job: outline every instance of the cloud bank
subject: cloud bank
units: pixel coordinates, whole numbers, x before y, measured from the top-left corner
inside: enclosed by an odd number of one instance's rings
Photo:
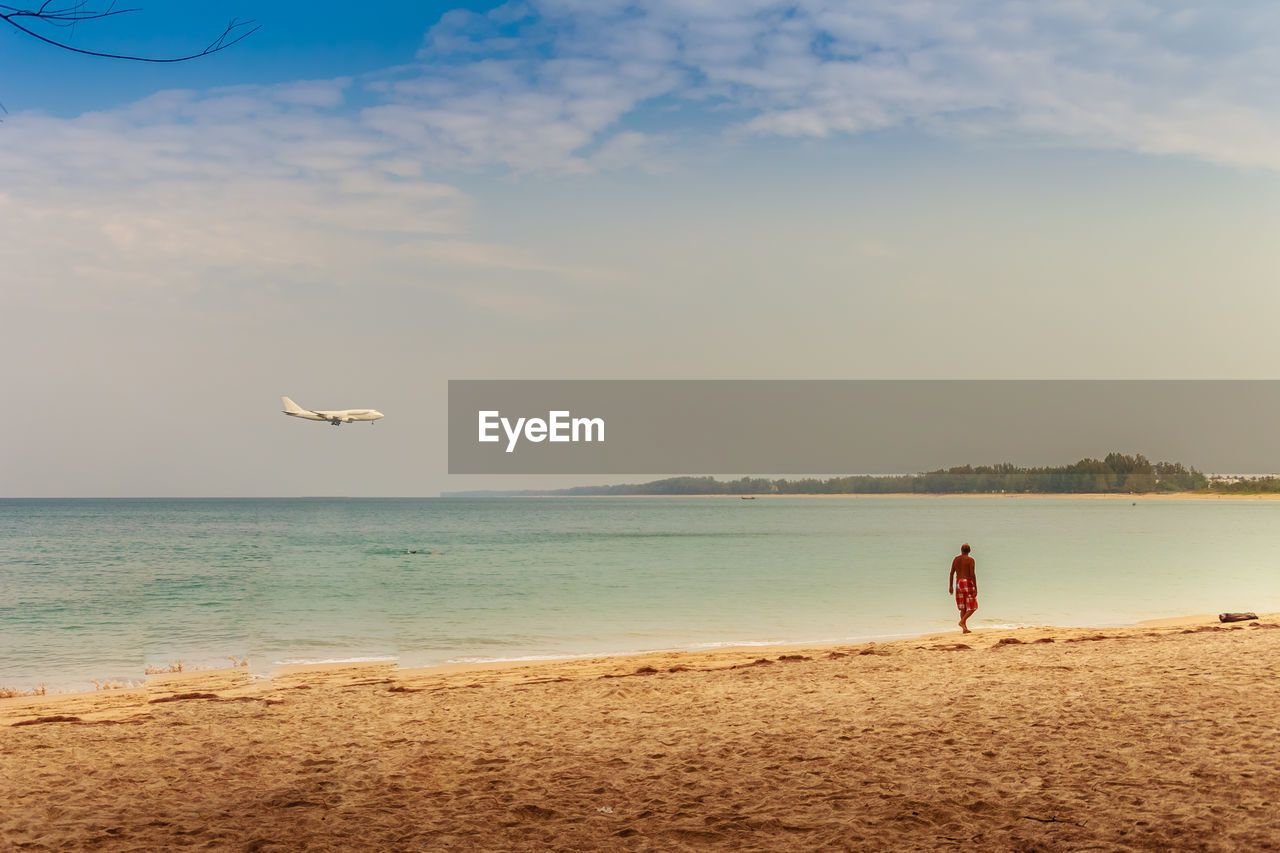
[[[499,164],[518,170],[593,168],[592,152],[627,132],[627,116],[654,98],[681,106],[687,116],[696,107],[722,110],[722,130],[761,136],[823,137],[907,126],[942,135],[1033,135],[1042,142],[1181,155],[1245,167],[1280,168],[1280,153],[1272,141],[1280,127],[1280,55],[1271,48],[1280,34],[1280,8],[1252,1],[1226,7],[1172,2],[938,2],[934,0],[885,0],[853,3],[716,0],[650,2],[536,0],[505,5],[486,15],[453,11],[428,33],[418,61],[379,86],[390,102],[367,110],[365,123],[410,144],[454,155],[460,163]]]
[[[752,0],[659,0],[641,5],[613,0],[532,0],[504,5],[486,14],[452,11],[427,33],[413,60],[364,79],[317,80],[206,91],[170,91],[115,109],[64,120],[23,113],[5,123],[0,151],[0,225],[8,237],[7,264],[16,282],[91,278],[102,286],[189,287],[223,271],[285,281],[344,280],[421,283],[424,269],[493,268],[503,273],[576,274],[571,263],[477,240],[468,234],[473,201],[461,187],[476,173],[556,178],[609,170],[678,168],[682,148],[697,139],[826,138],[899,128],[940,136],[1178,155],[1243,168],[1280,169],[1280,51],[1280,6],[1254,1],[1222,7],[1170,2],[966,2],[923,0],[868,0],[854,4]]]

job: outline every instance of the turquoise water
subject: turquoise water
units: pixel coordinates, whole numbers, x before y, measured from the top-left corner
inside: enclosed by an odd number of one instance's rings
[[[137,681],[147,666],[228,664],[227,657],[248,658],[255,673],[280,663],[394,657],[404,665],[704,647],[737,643],[839,641],[898,636],[954,628],[956,615],[945,585],[951,559],[964,539],[973,543],[981,595],[973,625],[1113,625],[1178,614],[1280,609],[1280,502],[1252,501],[947,498],[796,498],[444,499],[0,500],[0,686],[85,688],[91,679]]]

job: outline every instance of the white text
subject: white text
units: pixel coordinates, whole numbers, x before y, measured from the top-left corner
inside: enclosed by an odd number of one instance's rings
[[[505,434],[507,440],[506,453],[513,452],[520,438],[536,443],[544,441],[559,442],[604,442],[604,418],[571,417],[569,410],[550,411],[547,418],[518,418],[513,422],[496,410],[478,411],[478,441],[484,443],[499,442],[502,437],[499,432]]]

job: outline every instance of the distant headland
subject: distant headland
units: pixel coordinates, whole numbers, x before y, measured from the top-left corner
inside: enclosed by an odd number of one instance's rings
[[[570,487],[555,489],[457,491],[441,493],[443,497],[595,496],[763,495],[1014,494],[1145,494],[1160,493],[1255,494],[1280,493],[1280,476],[1209,476],[1180,462],[1150,462],[1143,454],[1129,455],[1112,452],[1100,460],[1088,458],[1061,467],[1018,467],[1008,463],[986,466],[961,466],[910,475],[857,475],[826,478],[774,479],[751,477],[722,481],[710,476],[678,476],[644,483]]]

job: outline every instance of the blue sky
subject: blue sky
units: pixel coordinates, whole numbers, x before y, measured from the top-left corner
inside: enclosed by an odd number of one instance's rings
[[[1280,344],[1267,319],[1280,313],[1280,182],[1279,9],[1268,3],[1201,6],[1175,2],[657,2],[642,4],[564,0],[501,4],[377,4],[377,16],[351,18],[349,5],[151,2],[128,18],[75,30],[77,46],[168,56],[202,46],[232,17],[257,20],[262,29],[225,52],[180,65],[133,64],[69,55],[10,32],[0,32],[0,215],[5,265],[0,293],[4,387],[34,417],[12,420],[0,480],[7,495],[431,495],[442,489],[528,485],[446,475],[443,403],[448,378],[1276,378]],[[325,430],[278,414],[281,393],[315,408],[378,407],[388,418],[372,427]]]

